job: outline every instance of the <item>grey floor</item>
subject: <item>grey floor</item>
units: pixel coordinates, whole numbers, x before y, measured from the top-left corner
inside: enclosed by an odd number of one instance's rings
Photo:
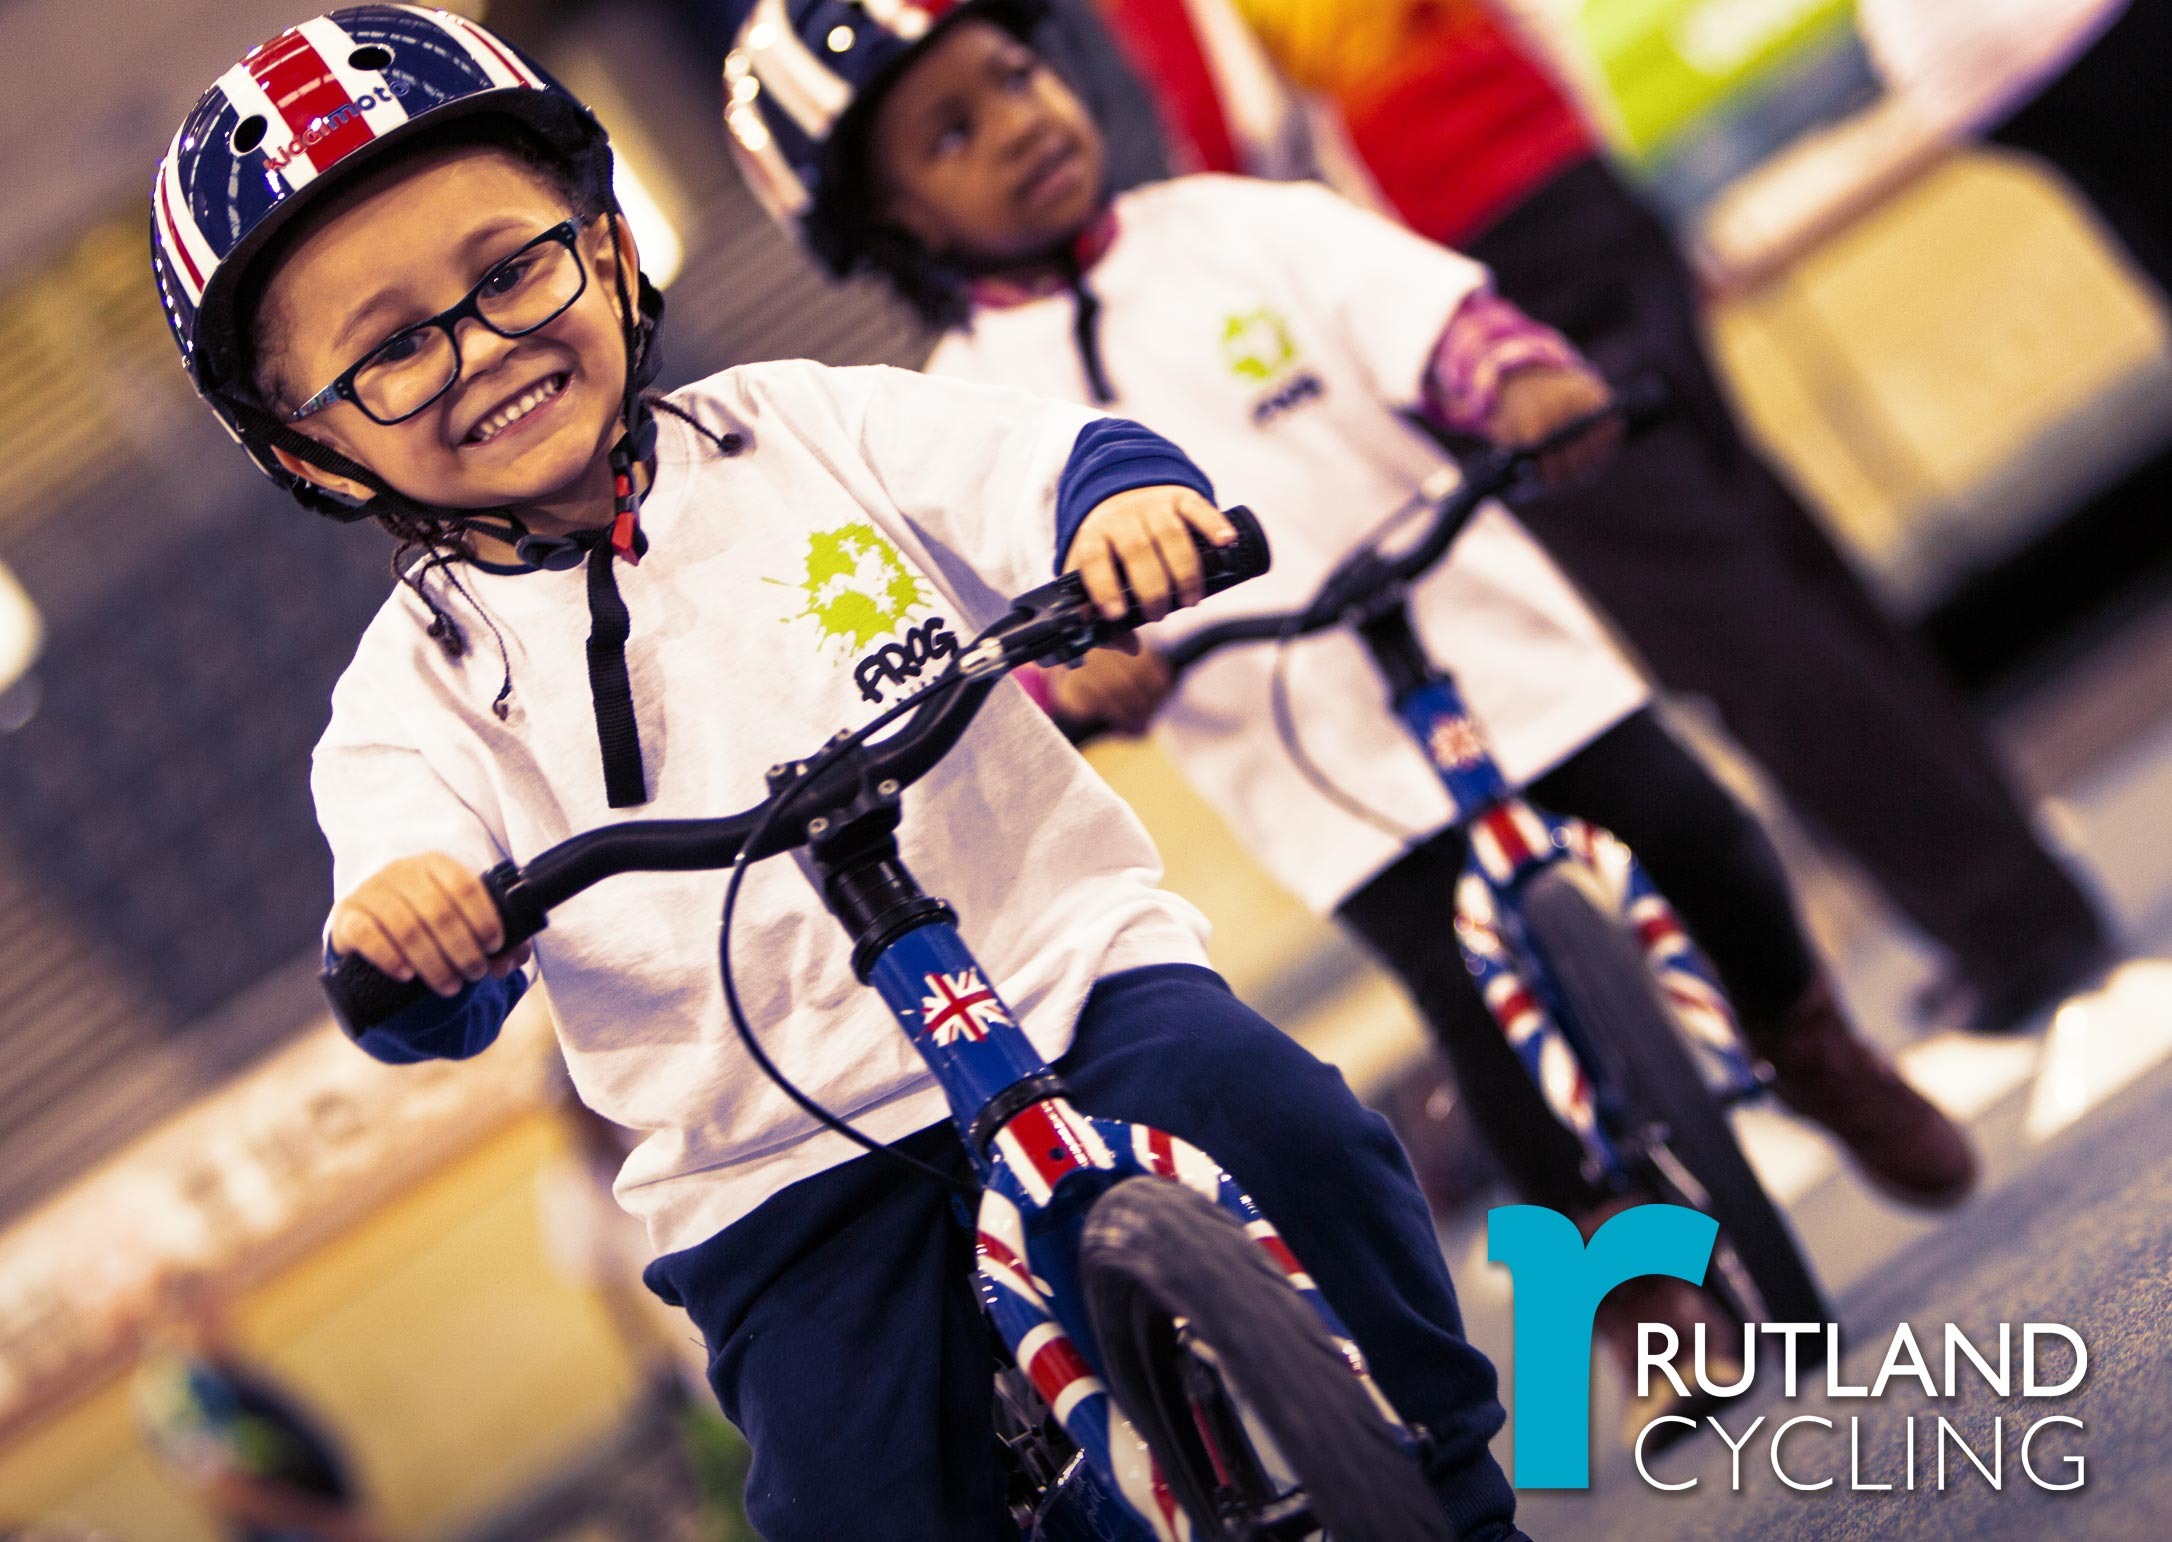
[[[2009,704],[1998,720],[2010,754],[2046,798],[2046,824],[2076,856],[2125,934],[2127,961],[2019,1035],[1995,1039],[1921,1029],[1907,1006],[1931,968],[1927,956],[1840,881],[1810,884],[1814,926],[1841,963],[1846,989],[1867,1029],[1893,1047],[1920,1083],[1972,1129],[1985,1158],[1986,1183],[1965,1207],[1930,1218],[1898,1208],[1855,1180],[1823,1140],[1781,1116],[1754,1109],[1739,1120],[1750,1157],[1784,1201],[1845,1327],[1842,1385],[1863,1385],[1876,1375],[1898,1322],[1911,1322],[1941,1383],[1943,1324],[1958,1323],[1976,1343],[1995,1343],[1997,1323],[2058,1322],[2081,1332],[2092,1359],[2082,1386],[2059,1400],[2000,1398],[1963,1370],[1956,1398],[1931,1400],[1910,1380],[1876,1400],[1826,1397],[1820,1377],[1789,1401],[1763,1386],[1718,1414],[1732,1439],[1765,1416],[1743,1451],[1737,1492],[1728,1451],[1709,1426],[1648,1463],[1652,1479],[1697,1487],[1663,1494],[1640,1478],[1621,1439],[1624,1395],[1608,1368],[1595,1373],[1591,1490],[1524,1493],[1520,1521],[1534,1538],[1592,1542],[1652,1538],[2156,1538],[2172,1531],[2172,1294],[2172,1010],[2172,605],[2166,605]],[[1507,1276],[1484,1260],[1483,1216],[1473,1211],[1443,1229],[1473,1339],[1513,1378]],[[1941,1414],[1988,1465],[1994,1420],[2005,1419],[2004,1460],[1997,1489],[1949,1445],[1943,1489],[1934,1462]],[[2086,1460],[2084,1485],[2066,1493],[2036,1487],[2020,1467],[2019,1441],[2032,1422],[2054,1412],[2084,1424],[2046,1426],[2031,1452],[2045,1482],[2065,1481],[2067,1455]],[[1797,1426],[1784,1445],[1791,1476],[1835,1483],[1814,1494],[1790,1491],[1769,1465],[1772,1430],[1797,1414],[1830,1418],[1836,1427]],[[1851,1489],[1849,1419],[1859,1420],[1860,1481],[1892,1490]],[[1903,1458],[1910,1415],[1915,1415],[1916,1486],[1908,1488]],[[1513,1478],[1512,1424],[1496,1447]]]

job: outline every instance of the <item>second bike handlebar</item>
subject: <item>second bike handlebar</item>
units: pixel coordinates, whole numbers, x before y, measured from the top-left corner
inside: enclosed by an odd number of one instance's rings
[[[953,670],[922,693],[926,698],[888,735],[865,745],[845,761],[820,753],[771,771],[772,797],[740,813],[713,818],[628,821],[590,829],[520,864],[504,862],[480,876],[504,924],[503,950],[524,943],[546,927],[550,909],[606,878],[623,872],[711,870],[731,866],[758,831],[762,834],[748,861],[792,850],[812,838],[805,819],[789,818],[794,807],[812,808],[859,785],[893,797],[928,773],[954,747],[1003,675],[1025,663],[1065,663],[1146,623],[1135,602],[1121,619],[1102,618],[1075,571],[1015,598],[1010,611],[963,649]],[[433,995],[421,979],[397,980],[357,953],[330,958],[319,979],[339,1023],[353,1037]],[[1217,592],[1266,572],[1271,559],[1264,531],[1248,508],[1225,510],[1238,535],[1227,546],[1212,546],[1197,536],[1206,594]],[[853,736],[841,733],[830,749]]]
[[[1608,407],[1574,420],[1531,445],[1493,450],[1467,463],[1454,487],[1430,499],[1436,512],[1424,536],[1404,553],[1390,558],[1369,541],[1339,563],[1305,607],[1294,611],[1246,616],[1206,627],[1172,645],[1162,656],[1173,680],[1211,654],[1223,648],[1257,642],[1285,642],[1341,626],[1353,611],[1418,579],[1443,557],[1484,502],[1529,481],[1541,460],[1610,421],[1619,421],[1627,433],[1636,435],[1667,417],[1674,407],[1671,389],[1657,373],[1642,373],[1620,385]],[[1082,746],[1111,731],[1109,723],[1093,721],[1062,724],[1072,744]]]

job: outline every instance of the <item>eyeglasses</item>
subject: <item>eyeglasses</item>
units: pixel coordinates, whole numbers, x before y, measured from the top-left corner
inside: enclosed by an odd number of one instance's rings
[[[512,339],[534,332],[561,316],[584,293],[588,276],[575,245],[583,221],[574,217],[544,232],[489,269],[461,302],[390,337],[290,414],[289,422],[300,421],[343,400],[354,403],[371,421],[388,427],[415,416],[441,397],[458,378],[462,365],[456,328],[470,317],[498,335]]]

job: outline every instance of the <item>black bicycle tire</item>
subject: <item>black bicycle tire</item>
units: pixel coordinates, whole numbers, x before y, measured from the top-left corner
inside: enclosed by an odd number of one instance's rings
[[[1527,880],[1519,897],[1525,928],[1566,1005],[1593,1036],[1619,1054],[1629,1128],[1657,1125],[1666,1131],[1664,1146],[1704,1191],[1702,1209],[1721,1225],[1721,1238],[1739,1260],[1760,1297],[1764,1321],[1827,1322],[1825,1299],[1791,1230],[1745,1158],[1725,1111],[1707,1085],[1653,976],[1645,954],[1622,920],[1599,903],[1565,864],[1553,864]]]
[[[1084,1225],[1078,1277],[1111,1394],[1158,1459],[1173,1491],[1203,1538],[1228,1535],[1206,1501],[1212,1486],[1184,1460],[1182,1449],[1160,1420],[1141,1341],[1148,1322],[1182,1318],[1212,1351],[1216,1368],[1301,1479],[1316,1519],[1333,1542],[1450,1542],[1454,1535],[1438,1497],[1310,1305],[1230,1213],[1173,1180],[1141,1177],[1122,1181],[1096,1200]]]

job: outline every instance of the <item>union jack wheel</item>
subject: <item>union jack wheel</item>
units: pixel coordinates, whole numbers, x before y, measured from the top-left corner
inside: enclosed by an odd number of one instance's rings
[[[1633,1176],[1654,1198],[1695,1208],[1719,1222],[1719,1238],[1705,1283],[1741,1321],[1818,1322],[1828,1320],[1825,1303],[1794,1236],[1744,1156],[1722,1103],[1707,1083],[1690,1045],[1697,1028],[1683,1021],[1684,1010],[1656,978],[1639,939],[1581,864],[1560,861],[1532,874],[1518,896],[1527,940],[1542,960],[1562,1004],[1606,1063],[1592,1070],[1615,1084],[1621,1111],[1613,1141]]]
[[[1111,1395],[1145,1441],[1198,1540],[1245,1542],[1324,1535],[1336,1542],[1449,1542],[1454,1531],[1406,1445],[1409,1438],[1341,1351],[1313,1308],[1232,1215],[1180,1183],[1146,1176],[1120,1182],[1096,1201],[1087,1219],[1079,1256],[1079,1282]]]

